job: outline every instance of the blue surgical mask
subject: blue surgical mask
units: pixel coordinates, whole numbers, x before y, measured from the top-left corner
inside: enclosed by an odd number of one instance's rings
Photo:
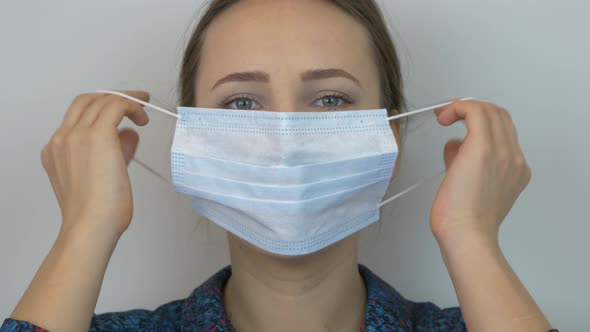
[[[361,230],[379,219],[381,206],[402,196],[417,185],[383,202],[399,153],[399,149],[390,125],[391,120],[432,109],[440,104],[429,108],[389,118],[386,110],[287,113],[262,111],[193,108],[179,107],[178,114],[169,113],[178,118],[171,150],[172,180],[177,191],[193,198],[192,209],[237,236],[268,252],[281,255],[304,255],[318,251]]]

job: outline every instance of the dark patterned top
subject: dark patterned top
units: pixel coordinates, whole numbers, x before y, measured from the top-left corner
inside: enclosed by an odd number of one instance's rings
[[[221,332],[235,331],[232,326],[223,304],[223,289],[231,274],[231,267],[226,267],[217,273],[195,290],[188,298],[170,302],[159,307],[153,311],[139,309],[122,312],[94,314],[89,331],[98,332],[149,331],[188,331]],[[360,327],[360,332],[435,331],[450,331],[454,332],[467,331],[459,308],[440,309],[430,302],[416,303],[406,300],[394,289],[364,266],[359,265],[359,270],[367,286],[368,301],[366,309],[366,321],[364,326]],[[27,322],[10,319],[6,319],[0,328],[0,332],[45,332],[45,330]]]

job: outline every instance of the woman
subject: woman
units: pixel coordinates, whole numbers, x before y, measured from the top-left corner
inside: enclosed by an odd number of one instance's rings
[[[432,206],[430,224],[452,279],[461,308],[440,309],[429,303],[411,303],[357,261],[357,233],[294,254],[265,246],[227,227],[232,265],[213,276],[187,298],[162,305],[154,311],[142,310],[97,315],[93,314],[106,267],[117,242],[132,220],[133,205],[126,165],[133,156],[140,138],[132,129],[118,132],[117,127],[125,116],[141,127],[149,120],[139,103],[108,94],[84,94],[75,99],[41,156],[62,212],[62,225],[57,240],[30,285],[1,331],[122,331],[133,330],[160,331],[192,330],[203,331],[460,331],[549,331],[549,323],[505,260],[498,244],[498,227],[531,177],[508,112],[495,105],[476,101],[458,101],[436,110],[440,125],[447,126],[464,119],[469,133],[464,140],[447,143],[444,154],[448,170]],[[374,2],[351,0],[259,1],[214,0],[193,33],[185,54],[180,81],[181,105],[242,111],[271,110],[277,112],[339,112],[385,108],[392,116],[404,109],[400,65],[382,17]],[[126,94],[146,102],[150,98],[146,92],[130,91]],[[393,122],[390,132],[398,142],[402,129]]]

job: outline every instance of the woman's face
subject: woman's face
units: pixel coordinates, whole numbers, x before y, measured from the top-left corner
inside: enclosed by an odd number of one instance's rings
[[[196,106],[204,108],[222,108],[284,112],[340,111],[376,109],[381,108],[381,96],[378,69],[375,62],[370,36],[363,26],[340,9],[326,1],[316,0],[251,0],[239,2],[218,16],[209,28],[203,46],[196,81]],[[229,234],[232,243],[239,243],[240,248],[260,253],[256,247]],[[334,251],[339,251],[338,247],[346,246],[354,240],[352,236],[331,246]]]
[[[314,0],[252,0],[241,1],[217,17],[208,30],[202,50],[202,55],[196,82],[196,107],[222,108],[284,112],[338,111],[381,108],[378,68],[375,64],[370,37],[363,26],[340,9],[326,1]]]

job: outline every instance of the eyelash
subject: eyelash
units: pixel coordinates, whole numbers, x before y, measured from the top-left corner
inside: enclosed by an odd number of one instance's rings
[[[225,99],[218,104],[219,108],[226,108],[231,104],[237,101],[244,100],[250,100],[260,105],[260,104],[256,99],[249,95],[245,94],[239,94],[237,95],[233,95]]]
[[[327,93],[315,99],[313,103],[311,104],[315,104],[316,102],[321,100],[325,98],[337,98],[341,99],[344,103],[345,105],[349,105],[353,104],[353,100],[348,96],[342,93],[336,92],[327,92]],[[325,107],[328,108],[330,107]]]
[[[249,100],[259,105],[262,104],[250,95],[244,94],[234,95],[227,98],[220,102],[218,105],[219,108],[226,108],[233,103],[237,101],[244,100]],[[312,103],[312,105],[321,100],[325,98],[338,98],[342,100],[345,105],[350,105],[355,102],[348,96],[342,93],[336,92],[327,92],[315,99]],[[317,107],[321,107],[323,106],[314,106]],[[325,108],[331,108],[329,107],[323,107]]]

